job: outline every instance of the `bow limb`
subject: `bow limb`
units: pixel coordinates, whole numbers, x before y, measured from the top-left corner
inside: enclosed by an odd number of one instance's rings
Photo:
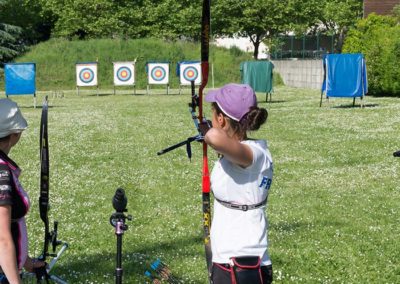
[[[50,283],[49,281],[60,284],[68,284],[57,276],[48,274],[68,247],[68,243],[59,241],[57,240],[58,222],[54,220],[54,229],[50,232],[49,220],[48,216],[49,208],[49,157],[48,130],[48,103],[46,95],[42,108],[42,112],[40,126],[40,182],[40,186],[39,207],[40,217],[44,224],[44,242],[42,254],[37,258],[40,260],[45,262],[48,257],[52,258],[46,266],[35,269],[36,279],[37,277],[37,283]],[[56,253],[55,253],[57,245],[62,245],[61,249]],[[49,253],[49,248],[50,242],[52,245],[52,253]]]
[[[209,55],[210,21],[210,0],[204,0],[203,3],[202,17],[201,30],[201,59],[202,81],[199,90],[199,120],[202,121],[203,119],[203,101],[202,103],[203,96],[203,92],[208,82],[209,66]]]
[[[203,140],[203,156],[202,179],[202,197],[203,221],[204,239],[205,251],[209,282],[212,283],[211,276],[212,260],[212,256],[210,240],[211,219],[210,198],[210,181],[208,165],[207,145]],[[201,59],[202,81],[199,90],[199,114],[198,118],[201,123],[204,122],[203,105],[203,92],[208,82],[209,66],[209,51],[210,29],[210,8],[211,0],[203,0],[201,31]]]
[[[42,111],[40,127],[40,162],[41,166],[40,181],[40,192],[39,203],[40,217],[44,224],[45,230],[44,243],[43,252],[41,256],[40,255],[40,260],[45,261],[48,254],[48,249],[50,237],[49,226],[48,212],[49,208],[49,158],[48,135],[48,108],[47,95],[43,104]]]

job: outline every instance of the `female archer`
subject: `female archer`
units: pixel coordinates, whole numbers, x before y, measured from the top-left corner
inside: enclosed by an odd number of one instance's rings
[[[21,136],[23,130],[27,129],[27,123],[20,111],[16,103],[8,99],[0,99],[0,284],[4,283],[17,284],[21,283],[20,273],[23,267],[29,272],[33,272],[37,268],[45,266],[44,262],[33,259],[28,256],[28,245],[26,225],[24,216],[26,215],[29,209],[29,199],[27,194],[22,187],[19,181],[19,176],[21,171],[17,164],[8,156],[10,151],[18,142]]]
[[[268,252],[267,229],[267,221],[265,213],[265,208],[273,174],[273,164],[267,141],[248,139],[247,132],[258,130],[266,121],[268,114],[266,109],[258,107],[255,93],[249,85],[237,84],[228,84],[219,89],[209,91],[205,100],[212,103],[212,126],[205,135],[205,142],[219,154],[220,158],[216,163],[211,174],[211,187],[215,198],[214,207],[214,215],[211,228],[211,242],[213,266],[212,271],[212,279],[214,284],[239,284],[244,283],[263,284],[272,282],[272,264]]]

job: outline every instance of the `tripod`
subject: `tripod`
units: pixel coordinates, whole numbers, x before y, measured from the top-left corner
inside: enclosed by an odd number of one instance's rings
[[[110,223],[115,229],[115,233],[117,237],[117,248],[116,265],[115,274],[116,280],[115,284],[122,284],[122,277],[123,273],[122,262],[122,237],[124,233],[128,228],[128,225],[124,224],[126,220],[132,220],[132,216],[123,214],[128,210],[126,210],[127,200],[123,189],[119,188],[116,192],[113,198],[113,206],[116,212],[111,215],[110,219]]]

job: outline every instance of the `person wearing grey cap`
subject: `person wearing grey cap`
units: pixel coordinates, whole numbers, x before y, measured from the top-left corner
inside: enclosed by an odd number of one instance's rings
[[[8,99],[0,99],[0,283],[22,283],[19,275],[23,267],[29,272],[33,272],[35,268],[46,266],[44,262],[33,259],[28,256],[28,245],[26,225],[24,216],[26,215],[29,209],[29,199],[27,194],[22,187],[19,181],[19,176],[21,171],[17,164],[8,156],[10,151],[19,141],[22,133],[28,125],[16,103]]]
[[[272,283],[272,263],[268,253],[267,224],[265,209],[273,175],[273,164],[271,155],[266,140],[256,140],[247,138],[248,132],[257,130],[266,122],[268,114],[267,109],[258,107],[255,93],[249,85],[239,84],[228,84],[219,89],[209,91],[205,98],[206,102],[212,102],[212,128],[205,131],[204,141],[218,153],[220,158],[216,161],[211,174],[211,186],[214,196],[214,213],[211,227],[212,271],[212,279],[214,284],[248,283],[257,284]]]

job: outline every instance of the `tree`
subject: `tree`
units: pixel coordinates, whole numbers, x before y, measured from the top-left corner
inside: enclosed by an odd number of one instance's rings
[[[315,13],[317,16],[316,20],[311,30],[314,31],[330,33],[339,35],[338,41],[336,45],[337,52],[341,52],[345,36],[350,28],[355,26],[358,20],[362,18],[363,8],[363,0],[322,0],[318,2],[321,4],[315,6],[316,8]]]
[[[121,24],[115,16],[119,11],[118,6],[114,1],[100,0],[77,0],[71,1],[49,0],[40,0],[44,10],[55,15],[56,20],[53,32],[57,36],[62,36],[71,38],[75,36],[79,38],[94,37],[111,37],[119,30],[118,28]]]
[[[81,38],[115,37],[130,38],[155,37],[167,39],[188,38],[198,38],[200,34],[200,24],[201,4],[200,0],[193,1],[185,0],[138,0],[134,1],[124,0],[117,1],[101,0],[76,0],[72,1],[56,0],[40,0],[45,10],[56,15],[57,19],[54,30],[55,35],[70,38],[76,37]]]
[[[19,27],[3,23],[0,23],[0,66],[7,62],[16,56],[24,50],[24,46],[20,40],[20,36],[23,30]]]
[[[254,46],[254,51],[253,56],[257,59],[259,46],[261,42],[276,42],[278,36],[289,33],[304,34],[308,32],[318,19],[316,13],[316,9],[320,4],[320,0],[307,0],[303,1],[291,0],[245,0],[241,1],[229,0],[218,0],[214,6],[215,10],[214,23],[213,25],[215,34],[229,36],[236,35],[248,37]]]
[[[24,49],[24,45],[21,40],[20,37],[22,33],[22,29],[21,28],[4,22],[0,22],[0,66],[3,66],[4,63],[7,62],[19,54]],[[2,11],[7,1],[0,0],[0,10]]]
[[[339,41],[337,44],[338,51],[340,51],[345,36],[349,28],[353,26],[362,14],[362,0],[305,0],[301,1],[295,0],[215,0],[214,13],[212,18],[214,22],[213,27],[214,34],[227,36],[238,35],[248,37],[254,45],[254,58],[257,58],[259,44],[263,41],[274,42],[278,36],[283,34],[292,33],[299,35],[306,34],[313,34],[321,32],[330,33],[339,35]]]
[[[248,37],[254,46],[253,58],[257,59],[259,51],[259,46],[262,41],[266,39],[275,37],[279,34],[287,31],[291,20],[288,16],[290,11],[289,0],[245,0],[241,1],[233,0],[220,0],[213,6],[214,10],[212,20],[213,34],[231,36],[236,35]]]
[[[400,70],[398,67],[400,63],[400,33],[399,18],[392,16],[383,16],[370,13],[367,18],[359,20],[354,28],[349,31],[343,47],[343,52],[356,53],[363,53],[366,59],[367,65],[369,89],[369,94],[380,95],[384,94],[389,95],[400,95],[400,83],[398,79],[400,75]]]
[[[46,13],[44,12],[40,3],[38,0],[4,0],[0,2],[0,16],[1,22],[20,27],[22,28],[22,34],[21,36],[26,44],[36,44],[37,42],[49,39],[54,23],[54,19],[52,14]]]

